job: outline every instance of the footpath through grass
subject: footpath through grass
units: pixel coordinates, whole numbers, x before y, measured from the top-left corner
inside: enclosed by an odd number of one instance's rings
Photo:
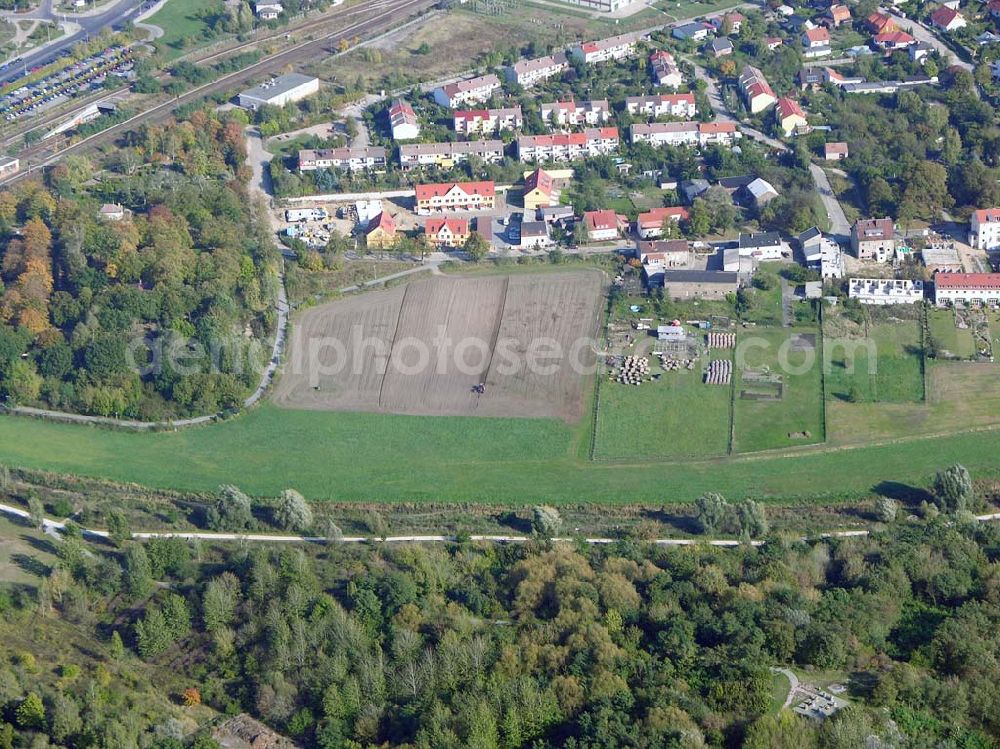
[[[828,501],[866,496],[880,482],[889,481],[926,485],[939,467],[961,461],[978,477],[1000,475],[995,457],[1000,449],[1000,432],[981,432],[832,451],[822,446],[792,454],[762,454],[710,460],[616,464],[593,463],[578,457],[579,428],[553,421],[399,416],[286,411],[266,405],[230,422],[172,433],[139,434],[5,416],[0,417],[0,463],[188,491],[214,491],[221,483],[235,483],[253,494],[274,496],[284,488],[294,487],[310,498],[352,502],[418,502],[422,501],[579,504],[584,502],[657,504],[689,502],[705,491],[720,491],[732,498],[749,496],[778,501]]]

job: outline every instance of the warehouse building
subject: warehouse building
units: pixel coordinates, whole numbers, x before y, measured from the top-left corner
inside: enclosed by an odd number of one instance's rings
[[[271,105],[282,107],[289,103],[295,102],[319,92],[319,78],[294,73],[280,76],[239,93],[239,106],[251,110],[256,110],[265,105]]]

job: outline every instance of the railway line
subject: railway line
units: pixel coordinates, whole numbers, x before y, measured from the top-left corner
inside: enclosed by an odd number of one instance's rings
[[[0,187],[13,184],[37,169],[44,169],[71,154],[77,153],[113,139],[143,123],[159,121],[166,118],[179,107],[246,82],[262,75],[276,72],[286,66],[312,61],[320,56],[341,54],[341,50],[329,46],[343,39],[375,36],[406,20],[429,9],[435,4],[435,0],[383,0],[374,6],[357,7],[346,10],[344,17],[351,19],[363,17],[318,38],[301,42],[235,72],[226,74],[213,81],[197,87],[171,100],[157,104],[126,120],[56,151],[51,150],[58,144],[41,143],[20,153],[22,164],[21,171],[0,181]],[[238,54],[245,44],[202,60],[208,61],[222,55]],[[329,23],[331,18],[323,18],[323,24]],[[260,42],[249,42],[245,45],[255,45]],[[303,31],[301,26],[296,33]]]

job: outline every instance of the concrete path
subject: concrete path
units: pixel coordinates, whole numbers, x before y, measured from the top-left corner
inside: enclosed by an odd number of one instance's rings
[[[381,285],[388,282],[423,272],[429,271],[433,274],[440,274],[437,261],[429,263],[365,282],[362,284],[349,286],[338,289],[339,293],[343,294],[355,292]]]
[[[454,543],[457,536],[446,534],[435,535],[371,536],[350,536],[333,539],[319,536],[289,535],[285,534],[152,531],[133,531],[131,537],[137,540],[147,540],[155,538],[175,538],[193,540],[277,543]],[[705,545],[726,548],[739,547],[743,542],[737,539],[702,539],[662,538],[650,542],[663,546],[684,546]],[[518,535],[471,535],[469,540],[492,543],[523,543],[531,540],[532,536]],[[870,530],[834,531],[811,537],[800,537],[801,541],[869,536]],[[593,545],[613,544],[621,540],[616,538],[590,537],[581,539],[570,537],[554,537],[552,541],[570,543],[581,541]],[[31,521],[30,513],[22,508],[0,503],[0,513],[26,521]],[[41,528],[45,533],[66,528],[66,521],[42,518]],[[108,538],[108,530],[81,528],[83,535],[98,538]],[[1000,520],[1000,513],[975,516],[979,522],[990,522]],[[786,673],[794,689],[798,684],[797,678],[791,673]],[[752,546],[763,546],[765,541],[751,541]]]
[[[783,675],[788,679],[790,687],[781,709],[786,709],[790,707],[793,701],[794,695],[799,686],[800,682],[796,674],[789,669],[777,667],[771,667],[770,670],[773,673],[778,673]]]

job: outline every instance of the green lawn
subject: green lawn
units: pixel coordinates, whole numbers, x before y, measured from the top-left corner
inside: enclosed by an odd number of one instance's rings
[[[780,672],[773,672],[771,675],[771,693],[769,710],[769,714],[776,715],[782,708],[791,688],[790,681],[786,675]]]
[[[829,366],[826,377],[827,398],[860,402],[908,402],[921,401],[924,395],[920,329],[918,319],[895,322],[885,321],[871,324],[868,339],[850,338],[841,342],[828,337],[824,343]]]
[[[224,6],[222,0],[167,0],[163,7],[146,21],[163,29],[165,34],[154,42],[167,58],[171,59],[207,42],[202,34],[209,29],[206,19],[216,13],[221,13]]]
[[[823,404],[821,394],[821,364],[818,348],[803,351],[790,344],[793,336],[802,336],[817,345],[818,333],[815,329],[758,329],[740,336],[734,376],[736,380],[734,408],[735,414],[735,446],[738,452],[749,452],[807,444],[823,441]],[[782,394],[779,400],[754,399],[743,396],[767,390],[748,379],[745,368],[760,370],[765,368],[773,375],[780,375],[782,379]]]
[[[587,429],[550,421],[399,416],[286,411],[267,405],[226,423],[172,433],[138,434],[4,416],[0,417],[0,463],[189,491],[211,491],[224,482],[235,482],[251,493],[272,496],[292,486],[311,498],[351,502],[490,501],[510,504],[599,502],[604,503],[690,502],[705,490],[721,491],[731,498],[750,496],[776,501],[826,501],[864,497],[882,480],[926,485],[939,467],[960,461],[977,476],[1000,476],[995,457],[1000,450],[1000,431],[974,432],[943,438],[921,438],[826,452],[822,445],[793,452],[714,459],[604,464],[581,459],[580,439]]]
[[[700,362],[694,370],[664,372],[660,381],[633,386],[606,381],[600,383],[600,407],[598,412],[595,459],[668,458],[718,456],[726,454],[729,440],[731,387],[703,384],[703,367]],[[662,373],[658,360],[651,359],[652,373]],[[724,352],[713,352],[721,358]]]
[[[941,358],[970,358],[976,354],[975,342],[971,330],[967,329],[957,329],[955,322],[955,312],[949,309],[933,309],[928,312],[929,331]]]

